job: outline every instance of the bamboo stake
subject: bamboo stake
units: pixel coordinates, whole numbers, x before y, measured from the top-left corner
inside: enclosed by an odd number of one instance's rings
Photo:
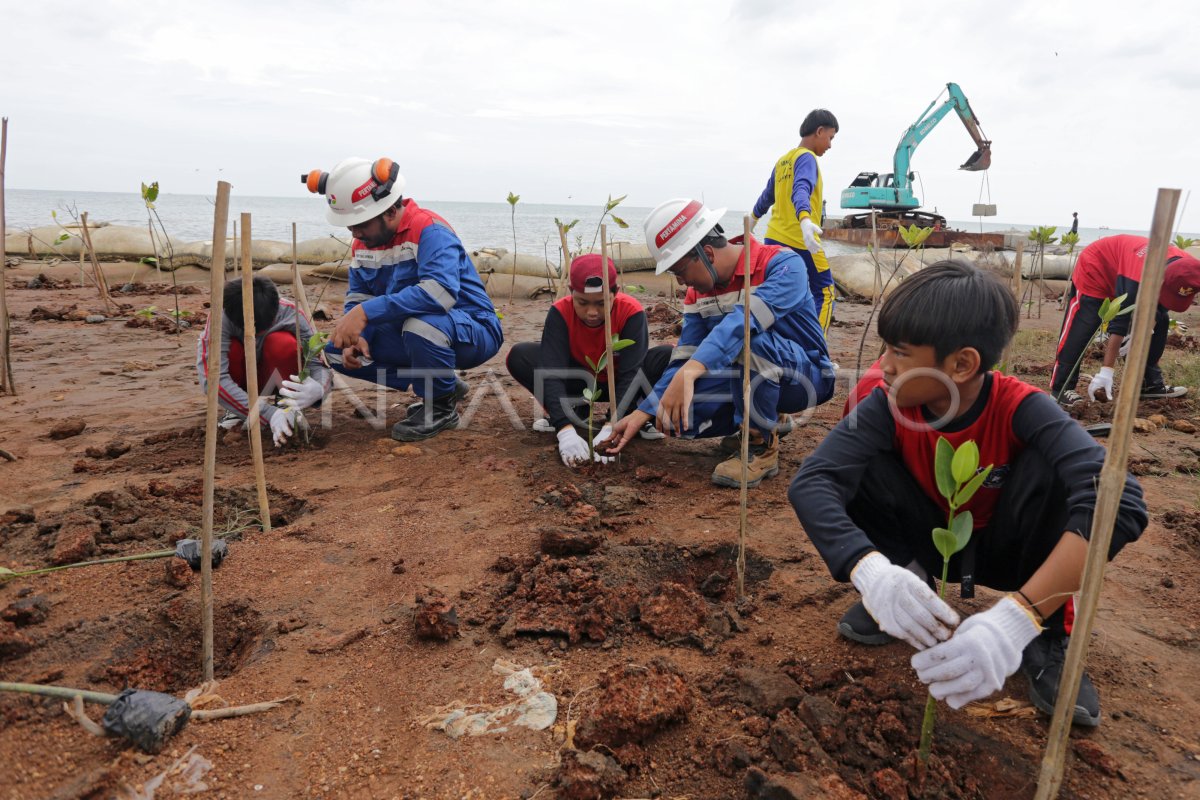
[[[612,300],[612,288],[609,283],[606,229],[606,225],[600,224],[600,241],[601,271],[603,288],[606,367],[607,376],[610,414],[611,421],[615,423],[617,419],[616,415],[617,405],[614,357],[612,346],[613,337],[611,316]]]
[[[240,271],[239,246],[237,223],[236,220],[232,222],[232,248],[233,252],[232,275],[233,279],[239,277]]]
[[[101,269],[91,241],[87,220],[89,212],[82,212],[80,216],[82,237],[84,245],[93,266],[94,275],[99,294],[104,304],[107,313],[111,313],[114,308],[109,292],[106,279]]]
[[[0,122],[0,394],[16,395],[11,359],[10,338],[11,334],[6,295],[6,252],[3,245],[6,239],[4,172],[6,159],[8,118],[4,116]]]
[[[203,515],[201,545],[202,647],[203,680],[213,680],[213,595],[211,559],[214,510],[215,467],[218,427],[218,397],[221,363],[221,337],[225,273],[224,269],[230,188],[229,182],[220,181],[217,185],[213,232],[212,265],[210,272],[210,312],[208,328],[207,396],[203,499]]]
[[[1124,373],[1106,458],[1101,471],[1080,595],[1042,765],[1035,800],[1050,800],[1058,795],[1061,786],[1073,711],[1076,703],[1101,590],[1114,525],[1126,475],[1128,453],[1156,310],[1154,299],[1158,297],[1162,282],[1172,222],[1181,190],[1159,188],[1148,247],[1139,288],[1139,297],[1147,300],[1136,304],[1130,334],[1133,338]]]
[[[752,293],[751,241],[753,221],[751,215],[745,215],[743,239],[744,270],[743,281],[743,313],[744,317],[743,334],[743,415],[741,435],[741,468],[738,553],[736,565],[737,593],[739,599],[745,597],[745,550],[748,522],[748,486],[751,403],[751,352],[750,348],[751,328],[750,304]]]
[[[303,356],[304,344],[301,339],[300,310],[300,295],[303,290],[298,264],[297,247],[297,224],[292,222],[292,259],[293,281],[293,293],[297,308],[295,327],[295,335],[297,343],[297,377],[303,370]]]
[[[565,233],[562,226],[556,223],[558,230],[561,245],[563,254],[563,273],[554,298],[558,299],[564,295],[569,282],[570,254]]]
[[[241,270],[243,313],[243,344],[246,366],[246,387],[249,408],[246,426],[249,434],[259,505],[261,530],[266,534],[271,530],[270,516],[262,448],[262,439],[260,430],[261,400],[259,396],[253,285],[251,214],[244,211],[241,215]]]

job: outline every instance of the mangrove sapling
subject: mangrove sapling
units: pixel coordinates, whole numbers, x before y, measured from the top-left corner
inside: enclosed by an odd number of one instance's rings
[[[513,240],[512,276],[510,283],[510,292],[508,300],[508,306],[512,305],[515,288],[515,281],[517,270],[517,239],[515,227],[515,209],[520,197],[510,191],[506,199],[510,206],[510,220],[512,228]]]
[[[967,546],[973,532],[973,515],[969,510],[959,511],[972,498],[991,472],[993,465],[979,469],[979,448],[973,440],[964,441],[956,450],[945,437],[939,437],[935,453],[935,478],[939,492],[947,502],[949,509],[946,528],[934,528],[932,535],[935,546],[944,559],[938,595],[944,601],[950,558]],[[929,759],[936,714],[936,699],[929,693],[925,708],[917,757],[919,764],[918,769],[922,769]]]
[[[617,226],[622,229],[627,229],[629,226],[627,222],[611,213],[613,209],[619,205],[628,195],[623,195],[618,198],[614,199],[609,195],[601,216],[598,222],[597,227],[590,250],[594,250],[596,243],[600,236],[601,231],[601,227],[604,223],[605,217],[610,217]]]
[[[579,219],[575,219],[568,223],[563,222],[555,216],[554,221],[559,235],[562,253],[562,260],[560,264],[559,285],[555,292],[555,298],[562,296],[568,284],[569,266],[572,257],[567,241],[566,234],[578,224]]]
[[[1077,257],[1075,253],[1075,249],[1079,241],[1079,237],[1078,233],[1068,232],[1061,237],[1061,244],[1068,246],[1069,265],[1064,290],[1059,302],[1060,309],[1064,308],[1069,290]]]
[[[1181,249],[1186,249],[1196,244],[1198,240],[1191,238],[1185,237],[1182,235],[1176,235],[1173,244]]]
[[[1107,329],[1108,324],[1117,317],[1131,313],[1136,307],[1136,303],[1126,308],[1122,307],[1127,294],[1123,294],[1115,298],[1106,298],[1102,301],[1098,312],[1099,322],[1097,328],[1088,339],[1089,344],[1082,349],[1079,356],[1068,375],[1076,375],[1091,343],[1097,334]],[[1072,388],[1069,382],[1065,382],[1055,396],[1055,401],[1060,401],[1067,388]]]
[[[599,377],[605,370],[607,366],[608,353],[604,352],[595,362],[588,356],[584,356],[587,364],[593,373],[591,386],[583,390],[583,398],[588,401],[588,433],[587,440],[589,461],[594,461],[593,425],[594,411],[594,406],[600,395],[598,384]],[[614,334],[612,338],[611,350],[614,354],[634,344],[635,340],[627,339],[620,339]],[[616,408],[615,396],[616,392],[616,386],[609,386],[609,404],[612,409]]]
[[[856,370],[858,374],[862,373],[861,361],[866,339],[874,316],[881,304],[883,295],[892,282],[900,272],[901,267],[914,250],[921,250],[923,260],[923,245],[933,231],[932,227],[919,228],[914,224],[906,228],[902,225],[898,226],[898,230],[907,248],[897,261],[893,254],[894,264],[891,273],[886,281],[880,287],[877,283],[878,289],[860,339],[856,364]],[[874,247],[869,247],[869,251],[875,264],[877,275],[880,267],[877,251]]]
[[[148,218],[148,224],[156,269],[161,274],[161,261],[160,252],[165,252],[168,260],[168,269],[171,274],[175,308],[174,318],[176,322],[176,334],[180,331],[180,319],[177,280],[173,258],[173,247],[171,241],[159,216],[155,205],[159,192],[159,183],[155,181],[148,186],[144,181],[141,185],[141,196],[147,210]],[[159,227],[156,235],[155,221]],[[161,250],[159,244],[160,240],[162,244]]]
[[[1042,298],[1045,292],[1044,263],[1045,249],[1047,245],[1055,243],[1059,238],[1053,235],[1057,231],[1057,226],[1040,226],[1031,230],[1028,235],[1028,239],[1035,243],[1036,247],[1030,271],[1031,278],[1028,286],[1029,298],[1027,310],[1027,319],[1032,316],[1033,299],[1032,295],[1034,284],[1039,284],[1041,288],[1038,299],[1038,318],[1041,319]]]
[[[297,374],[297,383],[303,383],[311,374],[311,366],[314,360],[320,357],[329,339],[329,333],[316,332],[301,344],[298,343],[300,368]],[[285,406],[277,401],[276,406],[280,408],[282,413],[295,413],[297,428],[303,430],[306,444],[310,442],[309,430],[304,421],[303,413],[289,406]]]

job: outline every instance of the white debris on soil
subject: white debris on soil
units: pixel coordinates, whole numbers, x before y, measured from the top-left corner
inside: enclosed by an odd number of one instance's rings
[[[452,738],[507,732],[513,725],[536,730],[548,729],[555,722],[557,715],[557,700],[553,694],[543,691],[542,681],[534,674],[534,668],[523,667],[513,662],[498,657],[492,667],[493,674],[504,676],[503,689],[519,699],[496,708],[475,705],[469,706],[452,705],[439,710],[423,721],[427,727],[442,731]]]

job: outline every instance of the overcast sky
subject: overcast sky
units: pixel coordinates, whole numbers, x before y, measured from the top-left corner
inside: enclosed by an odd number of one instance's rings
[[[1077,210],[1085,227],[1148,228],[1157,186],[1200,189],[1200,60],[1194,52],[1200,14],[1194,2],[1050,2],[800,3],[777,0],[458,2],[269,0],[185,4],[127,0],[49,3],[0,0],[5,35],[0,50],[0,114],[10,117],[6,183],[10,188],[133,191],[142,179],[158,179],[164,191],[211,194],[220,178],[245,195],[300,196],[299,174],[351,155],[394,157],[416,199],[502,202],[511,189],[525,202],[593,204],[628,192],[628,205],[651,206],[672,196],[702,196],[711,204],[747,209],[761,190],[776,157],[797,143],[799,122],[815,106],[833,110],[842,128],[822,163],[830,214],[838,214],[838,194],[860,170],[888,171],[898,138],[950,80],[960,84],[994,144],[989,194],[1002,222],[1066,225]],[[953,113],[933,131],[913,156],[921,199],[951,219],[967,219],[981,192],[981,174],[956,170],[975,147]],[[1200,231],[1200,196],[1187,206],[1182,230]]]

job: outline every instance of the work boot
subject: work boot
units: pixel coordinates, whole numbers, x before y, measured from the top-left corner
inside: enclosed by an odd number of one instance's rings
[[[1030,699],[1034,706],[1046,714],[1053,714],[1064,664],[1069,637],[1060,631],[1046,629],[1024,649],[1021,668],[1028,680]],[[1098,694],[1088,675],[1084,672],[1072,717],[1072,724],[1087,727],[1097,727],[1100,722],[1100,704]]]
[[[757,431],[752,431],[749,452],[749,458],[747,487],[757,487],[763,479],[775,476],[779,471],[779,437],[773,432],[767,440]],[[742,466],[740,452],[719,464],[711,475],[712,482],[720,486],[741,488]]]
[[[740,453],[741,442],[740,433],[736,434],[732,434],[721,439],[718,446],[720,452],[725,455],[731,455]],[[778,423],[775,431],[780,439],[784,438],[794,430],[795,425],[790,414],[780,414],[778,418]]]
[[[443,430],[456,428],[460,420],[456,407],[457,385],[455,391],[433,400],[431,406],[427,409],[423,407],[421,413],[409,417],[393,426],[391,433],[393,439],[404,442],[418,441],[430,438]]]
[[[839,635],[858,643],[875,646],[888,644],[894,641],[894,637],[882,631],[876,621],[867,610],[863,602],[859,600],[848,609],[839,621],[837,628]]]
[[[455,386],[452,392],[455,403],[460,402],[466,397],[469,392],[469,384],[461,378],[457,376],[455,378]],[[424,400],[419,400],[408,406],[406,413],[405,419],[410,420],[423,413],[424,407]]]

